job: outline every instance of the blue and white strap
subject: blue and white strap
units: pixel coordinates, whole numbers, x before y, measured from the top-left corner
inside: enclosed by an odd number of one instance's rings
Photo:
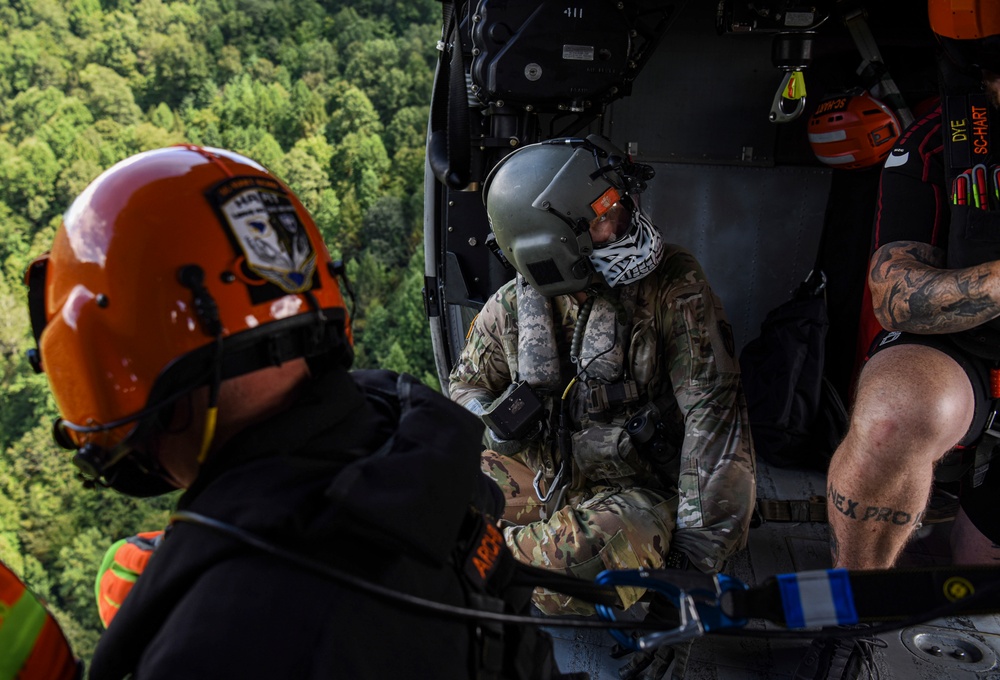
[[[844,569],[830,569],[777,575],[777,579],[782,601],[787,628],[809,628],[833,625],[850,625],[858,622],[848,571]]]

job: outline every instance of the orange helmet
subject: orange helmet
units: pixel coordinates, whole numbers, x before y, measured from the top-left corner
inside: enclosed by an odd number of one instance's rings
[[[55,426],[57,442],[78,451],[75,460],[86,478],[138,496],[167,490],[156,475],[156,465],[138,447],[169,413],[164,407],[203,384],[218,387],[219,381],[299,357],[332,359],[348,366],[352,358],[349,320],[332,261],[309,214],[288,187],[258,163],[230,151],[182,145],[140,153],[116,164],[91,183],[66,211],[50,252],[30,264],[27,274],[30,314],[37,345],[31,359],[37,370],[46,372],[61,416]]]
[[[817,107],[808,123],[808,139],[813,152],[821,162],[834,167],[846,169],[859,169],[878,165],[887,157],[899,136],[901,128],[896,116],[886,105],[862,91],[825,98]]]
[[[1000,4],[994,0],[929,0],[928,13],[931,29],[938,37],[947,55],[960,67],[967,69],[986,69],[1000,74]]]

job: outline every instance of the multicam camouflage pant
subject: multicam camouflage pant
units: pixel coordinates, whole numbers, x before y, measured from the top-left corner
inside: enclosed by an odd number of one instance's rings
[[[535,494],[532,483],[534,473],[522,460],[487,450],[483,453],[481,461],[483,471],[498,483],[508,501],[501,524],[506,543],[518,560],[537,567],[558,570],[592,581],[604,569],[661,568],[669,548],[671,535],[675,525],[673,504],[656,492],[644,489],[606,489],[590,495],[572,496],[564,505],[549,512]],[[540,588],[534,592],[533,601],[546,614],[594,614],[591,604]],[[641,597],[643,589],[618,588],[624,608],[630,607]]]

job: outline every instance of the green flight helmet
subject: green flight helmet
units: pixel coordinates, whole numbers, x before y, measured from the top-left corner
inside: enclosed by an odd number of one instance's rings
[[[546,296],[574,293],[588,288],[594,276],[594,268],[589,259],[594,247],[590,234],[590,221],[597,215],[590,204],[614,187],[599,173],[591,179],[590,174],[607,163],[608,153],[588,140],[576,138],[551,140],[523,147],[509,154],[494,167],[483,186],[483,199],[495,242],[494,252],[520,273],[536,291]]]
[[[494,241],[494,252],[519,272],[536,291],[545,296],[575,293],[601,282],[591,258],[595,248],[589,230],[590,222],[618,202],[641,190],[652,173],[648,167],[630,163],[625,154],[604,137],[591,135],[586,138],[561,138],[528,145],[509,154],[494,167],[484,183],[483,196]],[[638,168],[644,172],[628,172]]]

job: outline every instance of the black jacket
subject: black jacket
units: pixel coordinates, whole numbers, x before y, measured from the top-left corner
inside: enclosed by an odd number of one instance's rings
[[[214,456],[179,503],[179,510],[197,513],[241,528],[285,549],[401,591],[442,602],[468,606],[468,585],[458,576],[454,556],[472,506],[495,516],[502,512],[502,497],[479,469],[481,424],[473,415],[415,381],[382,371],[337,372],[316,380],[295,408],[244,432]],[[480,653],[475,638],[476,623],[436,616],[379,599],[196,523],[176,522],[100,642],[91,664],[91,680],[119,680],[132,671],[136,680],[212,678],[462,678],[475,676]],[[541,667],[533,677],[549,677]]]

